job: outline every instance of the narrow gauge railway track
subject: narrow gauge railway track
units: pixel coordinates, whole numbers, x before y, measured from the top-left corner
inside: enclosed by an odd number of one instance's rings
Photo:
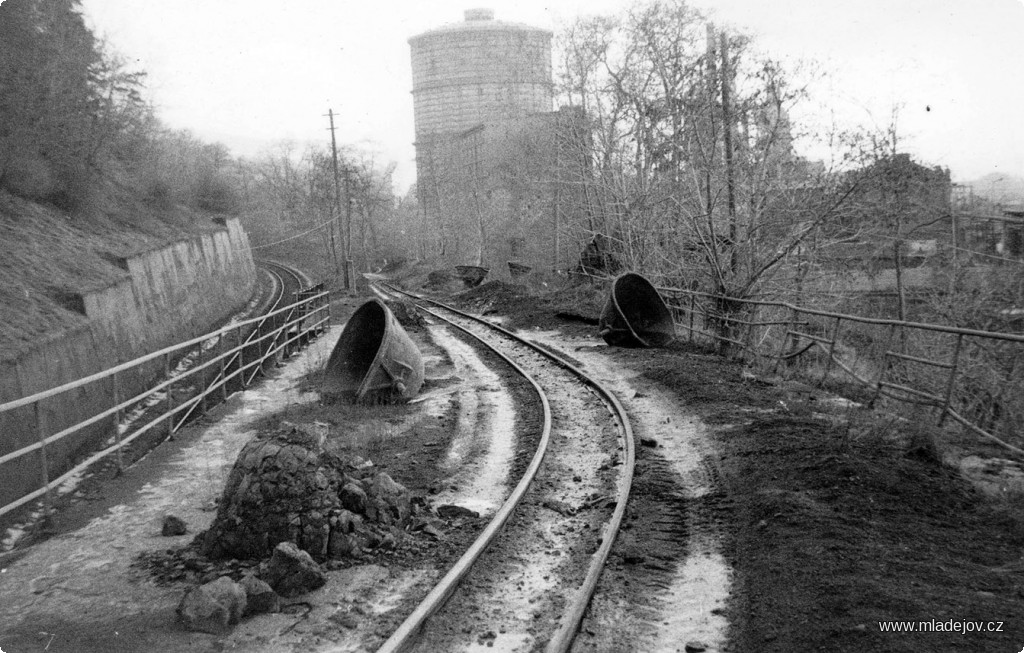
[[[288,303],[289,298],[295,299],[301,291],[310,285],[309,280],[304,274],[292,268],[272,261],[260,260],[256,266],[266,271],[271,280],[272,286],[269,300],[265,304],[264,313],[271,314]],[[250,352],[243,355],[250,360],[274,348],[279,338],[268,344],[260,340],[261,336],[279,323],[286,323],[291,316],[286,315],[263,318],[249,333],[244,340],[244,351]],[[180,429],[193,417],[198,409],[205,413],[206,406],[200,403],[194,403],[177,421],[174,430]],[[256,366],[251,371],[242,374],[238,384],[242,388],[247,388],[264,371],[262,366]],[[230,370],[240,365],[242,356],[237,352],[225,362],[224,370]],[[223,379],[218,372],[211,381],[206,381],[204,395],[210,394],[212,390]],[[200,357],[203,349],[211,348],[217,344],[214,340],[200,345]]]
[[[265,312],[272,313],[281,307],[297,301],[300,294],[303,290],[310,287],[310,281],[304,274],[293,268],[269,260],[260,260],[257,265],[268,272],[274,281],[275,291],[271,307]],[[272,320],[271,329],[277,325],[287,323],[293,316],[291,312],[267,319]],[[250,335],[247,343],[258,338],[265,330],[265,322],[260,322]],[[256,367],[245,381],[244,385],[248,385],[262,372],[262,368]],[[288,336],[282,332],[265,348],[269,350],[276,347],[280,338]],[[264,348],[261,342],[261,355]]]
[[[374,286],[382,294],[411,299],[420,309],[466,333],[491,348],[533,383],[545,406],[544,432],[530,467],[478,538],[378,651],[435,650],[465,650],[482,645],[498,645],[501,650],[567,651],[571,646],[621,524],[632,483],[635,455],[632,429],[625,411],[612,393],[564,359],[496,325],[443,304],[380,283]]]
[[[279,286],[279,290],[275,295],[271,310],[278,308],[286,297],[292,296],[297,292],[310,285],[310,281],[303,273],[290,267],[268,260],[258,260],[257,266],[267,271]]]

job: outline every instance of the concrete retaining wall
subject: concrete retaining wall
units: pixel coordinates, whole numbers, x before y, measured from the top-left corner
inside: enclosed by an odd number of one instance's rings
[[[56,334],[13,361],[0,362],[0,404],[73,381],[212,330],[246,304],[254,292],[257,278],[247,236],[237,219],[229,219],[222,230],[131,257],[125,261],[131,279],[82,296],[89,325],[79,329]],[[47,436],[113,406],[114,383],[109,379],[41,402],[38,413],[31,407],[0,415],[0,455],[33,443],[38,439],[39,425]],[[112,435],[112,420],[106,420],[46,448],[50,479],[58,476]],[[0,507],[41,486],[40,456],[36,453],[0,465]],[[148,369],[120,377],[121,398],[138,391],[163,369],[159,360]]]

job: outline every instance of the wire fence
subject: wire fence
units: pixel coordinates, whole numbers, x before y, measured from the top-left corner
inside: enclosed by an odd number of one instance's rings
[[[871,406],[885,400],[934,408],[939,425],[950,420],[1020,456],[1024,453],[1024,335],[966,329],[934,324],[857,316],[798,306],[782,301],[743,300],[680,288],[658,287],[685,338],[690,342],[725,346],[737,355],[784,376],[799,374],[820,384],[856,384]]]
[[[160,440],[171,437],[195,414],[204,414],[210,405],[225,400],[233,391],[245,388],[264,370],[312,341],[326,329],[330,320],[329,295],[321,285],[295,293],[295,302],[259,317],[241,321],[202,336],[172,346],[75,381],[0,405],[0,417],[35,430],[35,441],[0,456],[0,469],[6,479],[21,477],[34,466],[37,471],[33,489],[0,507],[1,517],[41,497],[46,514],[53,510],[54,490],[102,459],[114,455],[118,469],[123,470],[122,454],[127,446],[145,436]],[[48,429],[53,406],[73,401],[91,389],[102,397],[113,397],[92,415],[63,428]],[[49,454],[55,449],[92,432],[109,436],[100,450],[91,451],[75,464]],[[144,384],[146,389],[136,393],[132,387],[140,376],[150,375],[154,367],[161,368],[155,384]]]

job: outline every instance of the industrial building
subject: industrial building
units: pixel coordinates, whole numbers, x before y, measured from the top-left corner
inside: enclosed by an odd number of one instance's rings
[[[581,114],[575,110],[553,111],[551,32],[522,24],[498,21],[490,9],[466,10],[464,21],[431,30],[410,38],[418,189],[425,233],[436,235],[439,255],[449,263],[479,265],[492,268],[492,276],[504,276],[505,261],[516,261],[534,267],[559,268],[575,244],[565,243],[561,206],[570,206],[567,195],[571,176],[584,174],[587,167]]]

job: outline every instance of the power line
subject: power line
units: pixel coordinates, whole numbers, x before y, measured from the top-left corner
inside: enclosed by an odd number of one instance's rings
[[[308,230],[288,237],[281,240],[256,246],[251,246],[248,248],[237,248],[233,251],[252,251],[269,247],[296,239],[323,228],[338,220],[339,218],[335,217]]]

